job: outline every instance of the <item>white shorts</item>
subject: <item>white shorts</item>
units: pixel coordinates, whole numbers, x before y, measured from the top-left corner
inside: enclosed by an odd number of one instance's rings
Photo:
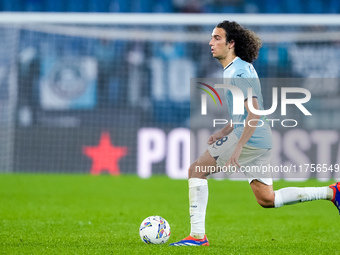
[[[242,151],[238,161],[241,167],[237,170],[244,173],[250,184],[253,180],[257,180],[267,185],[272,185],[273,183],[270,171],[268,171],[270,162],[271,149],[264,149],[253,147],[254,146],[245,145],[242,149]],[[235,171],[229,169],[229,171],[224,171],[227,168],[223,168],[225,164],[231,156],[234,151],[239,140],[235,134],[232,131],[229,135],[224,137],[208,147],[208,151],[210,152],[211,156],[215,158],[217,166],[218,166],[227,174],[231,174]]]

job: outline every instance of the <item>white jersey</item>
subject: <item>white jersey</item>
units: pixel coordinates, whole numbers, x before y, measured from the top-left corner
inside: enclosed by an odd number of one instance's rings
[[[227,83],[236,86],[242,90],[245,101],[248,97],[248,87],[252,88],[252,96],[257,98],[259,106],[259,110],[263,110],[263,100],[261,91],[261,87],[257,73],[254,68],[253,65],[243,60],[238,57],[236,57],[228,66],[224,68],[223,77]],[[247,145],[259,148],[272,148],[272,138],[271,129],[269,123],[263,115],[258,123],[258,126],[250,139],[248,140]],[[244,107],[244,115],[233,115],[233,97],[231,91],[225,88],[225,96],[226,102],[228,106],[230,115],[233,123],[244,123],[247,117],[248,113]],[[234,124],[234,132],[237,137],[240,138],[244,128],[244,124]]]

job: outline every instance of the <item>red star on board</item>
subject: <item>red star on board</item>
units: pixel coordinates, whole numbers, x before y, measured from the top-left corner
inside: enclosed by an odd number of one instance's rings
[[[107,132],[102,132],[100,140],[98,146],[83,146],[83,153],[87,156],[92,159],[91,175],[97,175],[104,171],[108,171],[111,175],[120,175],[120,170],[119,166],[118,161],[128,153],[127,147],[116,147],[111,143],[110,134]]]

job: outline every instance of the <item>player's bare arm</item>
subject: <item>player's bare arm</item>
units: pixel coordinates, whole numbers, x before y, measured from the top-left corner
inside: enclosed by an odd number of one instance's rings
[[[236,147],[232,155],[226,163],[225,166],[229,166],[231,163],[231,165],[240,167],[239,162],[238,164],[238,159],[242,151],[243,146],[246,144],[251,137],[255,131],[258,121],[259,120],[261,116],[255,114],[250,111],[248,106],[248,102],[246,100],[244,104],[248,113],[247,117],[245,121],[245,126],[243,130],[242,134]],[[257,98],[252,98],[252,102],[255,109],[259,109],[258,101]],[[254,120],[251,122],[251,126],[248,125],[249,120]]]
[[[222,129],[210,136],[207,143],[210,145],[214,143],[218,140],[226,136],[232,132],[233,128],[231,125],[226,125],[226,126],[222,128]]]

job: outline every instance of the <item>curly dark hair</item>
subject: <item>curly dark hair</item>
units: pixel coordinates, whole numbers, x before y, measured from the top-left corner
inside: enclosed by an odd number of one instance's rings
[[[226,37],[227,43],[233,40],[235,43],[235,54],[243,60],[247,62],[252,63],[258,56],[259,50],[262,46],[262,42],[260,38],[252,31],[243,27],[236,22],[224,20],[215,27],[219,28],[223,28],[226,32]]]

